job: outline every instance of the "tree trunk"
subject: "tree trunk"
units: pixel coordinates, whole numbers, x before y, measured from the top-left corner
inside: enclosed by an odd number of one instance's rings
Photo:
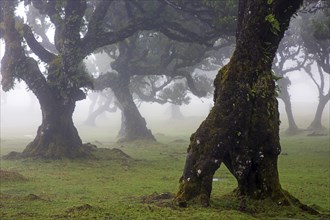
[[[73,159],[76,158],[81,158],[90,156],[88,150],[84,148],[76,128],[75,127],[72,118],[73,112],[75,108],[75,102],[71,101],[64,103],[58,100],[52,99],[49,96],[47,102],[40,102],[42,113],[42,123],[39,127],[35,138],[26,148],[22,153],[22,157],[31,157],[52,159],[69,158]]]
[[[171,109],[171,119],[183,119],[184,117],[181,111],[180,112],[180,107],[179,105],[171,104],[170,109],[171,107],[170,111]]]
[[[278,84],[280,88],[279,98],[282,99],[283,102],[285,106],[285,109],[288,121],[288,128],[286,131],[287,134],[297,134],[299,131],[300,130],[296,124],[293,115],[291,101],[287,86],[288,85],[287,83],[283,83],[283,86],[281,82],[283,80],[288,80],[284,78],[278,81]]]
[[[270,198],[280,204],[285,204],[289,202],[280,185],[277,167],[277,161],[281,148],[279,141],[279,120],[278,105],[276,97],[274,77],[271,70],[271,66],[279,43],[288,27],[291,16],[299,7],[301,1],[263,1],[240,0],[239,9],[239,21],[236,38],[236,49],[229,63],[219,71],[214,83],[215,87],[214,100],[215,104],[206,119],[191,137],[191,141],[188,149],[185,167],[181,178],[177,199],[179,205],[185,206],[187,201],[199,196],[203,206],[208,206],[212,187],[212,180],[215,172],[223,162],[237,180],[238,184],[237,194],[243,196],[258,199]],[[272,24],[266,20],[267,16],[274,16],[281,26],[275,30]]]
[[[119,138],[118,142],[126,142],[138,140],[149,140],[156,141],[150,130],[147,128],[145,119],[141,115],[137,107],[134,102],[132,95],[129,89],[129,77],[124,76],[120,75],[117,79],[115,84],[114,82],[111,87],[116,97],[122,111],[122,123],[118,138]]]
[[[307,129],[311,132],[310,135],[327,135],[327,130],[322,124],[322,117],[323,111],[326,105],[329,100],[330,96],[328,93],[326,96],[322,95],[320,95],[319,101],[315,115],[314,119],[311,123],[309,127]]]

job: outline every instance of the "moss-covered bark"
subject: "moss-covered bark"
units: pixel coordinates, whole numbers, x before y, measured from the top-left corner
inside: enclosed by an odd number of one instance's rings
[[[208,207],[212,188],[212,176],[223,162],[237,180],[238,184],[237,194],[257,199],[270,198],[280,204],[285,204],[290,202],[282,191],[278,176],[277,161],[281,148],[279,141],[279,120],[278,105],[276,97],[274,77],[271,70],[271,65],[279,43],[283,36],[284,32],[288,27],[291,16],[299,7],[301,1],[250,1],[240,1],[239,23],[237,32],[236,49],[229,63],[220,70],[215,80],[214,106],[205,120],[191,137],[191,142],[187,152],[186,164],[181,178],[177,200],[180,206],[185,206],[186,202],[199,196],[203,205]],[[275,20],[270,19],[272,16]]]
[[[28,145],[22,153],[22,157],[26,157],[47,158],[51,159],[68,158],[82,158],[90,156],[90,152],[84,147],[80,138],[78,132],[73,123],[72,116],[75,106],[75,102],[70,102],[64,105],[59,103],[55,99],[46,104],[41,103],[42,117],[42,124],[38,127],[37,135],[34,140],[30,143]]]

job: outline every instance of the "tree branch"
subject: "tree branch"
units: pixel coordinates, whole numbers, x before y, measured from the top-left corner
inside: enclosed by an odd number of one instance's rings
[[[198,44],[209,46],[207,47],[213,46],[214,42],[220,36],[215,36],[214,34],[210,33],[206,33],[205,35],[201,36],[185,28],[179,24],[178,23],[166,21],[162,26],[160,29],[161,32],[169,38],[180,42],[195,43],[200,43]]]
[[[3,77],[2,82],[3,85],[5,80],[18,78],[23,80],[39,99],[41,101],[46,101],[45,98],[50,96],[51,92],[45,78],[41,72],[36,61],[30,57],[26,57],[24,49],[21,43],[22,39],[19,33],[15,27],[15,17],[14,13],[15,5],[15,1],[5,1],[4,6],[4,35],[6,47],[4,56],[1,62],[1,72]],[[5,89],[10,89],[9,85],[5,85]]]
[[[91,32],[83,38],[81,52],[86,56],[91,53],[95,50],[101,47],[121,41],[130,36],[134,34],[136,31],[141,30],[150,30],[158,26],[158,23],[156,18],[152,19],[153,18],[137,18],[132,21],[125,27],[115,32],[109,31],[110,32],[103,31],[95,33]]]
[[[31,49],[39,58],[41,60],[44,62],[48,63],[52,61],[52,60],[56,58],[56,55],[46,50],[35,38],[30,27],[26,23],[23,28],[24,32],[24,37],[28,45]]]

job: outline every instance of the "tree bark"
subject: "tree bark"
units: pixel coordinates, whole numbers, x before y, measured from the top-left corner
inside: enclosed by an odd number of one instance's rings
[[[65,104],[60,100],[48,96],[47,99],[38,99],[41,100],[48,100],[46,101],[40,101],[42,116],[42,123],[39,127],[35,139],[30,143],[28,145],[22,153],[22,157],[31,157],[52,159],[71,158],[71,159],[89,157],[90,153],[84,148],[81,140],[73,122],[72,117],[75,107],[75,101],[64,102]],[[43,94],[39,94],[41,97]]]
[[[118,137],[118,142],[128,142],[138,140],[150,140],[155,141],[155,139],[151,132],[147,127],[146,121],[141,115],[134,101],[131,93],[129,89],[129,77],[123,74],[120,74],[114,83],[113,81],[110,86],[113,91],[120,106],[122,113],[122,123],[120,131]]]
[[[271,66],[279,43],[289,25],[290,19],[293,14],[299,7],[302,1],[261,1],[240,0],[239,22],[236,39],[236,49],[229,63],[220,70],[214,82],[215,87],[214,98],[214,106],[205,120],[191,137],[184,169],[177,195],[177,201],[180,206],[186,206],[188,200],[199,197],[203,206],[209,206],[212,184],[212,177],[223,162],[237,180],[238,184],[237,194],[243,196],[258,199],[270,198],[280,204],[285,204],[289,202],[280,185],[277,167],[277,161],[281,148],[279,141],[279,120],[278,105],[276,97],[274,77],[271,70]],[[274,27],[274,23],[267,21],[267,16],[273,16],[278,23],[279,27]]]

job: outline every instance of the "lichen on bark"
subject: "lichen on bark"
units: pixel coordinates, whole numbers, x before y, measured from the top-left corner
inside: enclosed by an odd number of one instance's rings
[[[187,151],[186,163],[180,180],[180,184],[176,199],[180,206],[186,206],[188,201],[199,197],[203,206],[209,206],[213,174],[223,163],[237,180],[238,186],[235,192],[239,198],[246,197],[254,199],[270,199],[277,204],[297,205],[297,201],[288,193],[283,190],[280,184],[277,166],[277,161],[281,148],[279,140],[279,115],[275,82],[271,69],[272,61],[275,55],[277,47],[287,28],[292,14],[299,8],[301,1],[275,1],[270,5],[265,1],[245,1],[240,1],[240,11],[239,16],[243,16],[237,30],[236,48],[228,64],[220,70],[214,82],[215,87],[214,98],[214,106],[205,120],[191,137],[191,141]],[[282,26],[276,35],[270,30],[270,26],[264,18],[268,13],[274,13]],[[286,9],[285,13],[279,14],[282,9]]]

